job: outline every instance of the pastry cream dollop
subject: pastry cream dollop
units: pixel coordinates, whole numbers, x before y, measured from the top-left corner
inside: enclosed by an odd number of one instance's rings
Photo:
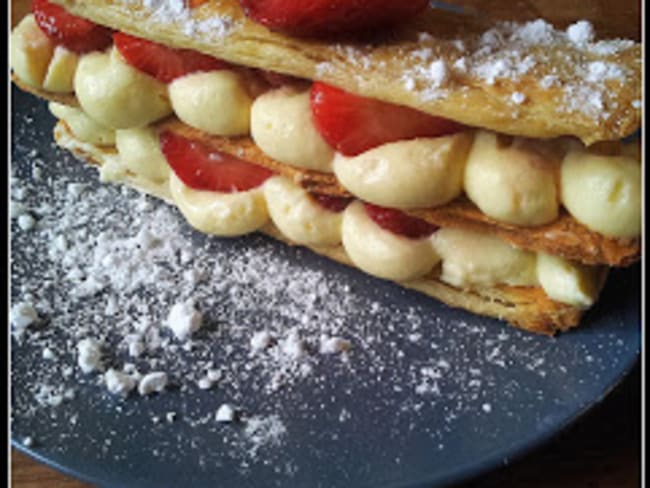
[[[124,167],[134,173],[142,176],[157,183],[162,182],[169,178],[170,170],[168,163],[160,148],[158,133],[152,127],[142,127],[144,128],[122,129],[116,131],[116,146]]]
[[[382,228],[370,218],[361,202],[355,201],[348,206],[343,213],[342,234],[342,241],[344,249],[351,260],[358,268],[372,275],[382,278],[398,281],[409,281],[426,275],[440,261],[440,257],[433,247],[430,237],[412,239],[395,234]]]
[[[78,55],[62,46],[56,46],[51,59],[45,76],[43,82],[42,88],[47,91],[57,93],[69,93],[74,91],[74,77],[79,59]]]
[[[82,108],[89,116],[105,126],[118,129],[141,127],[171,114],[172,110],[167,93],[167,86],[149,75],[143,73],[127,64],[116,49],[112,48],[108,53],[95,52],[83,55],[78,64],[74,79],[74,86],[77,98]]]
[[[442,269],[441,280],[459,288],[470,288],[477,285],[482,286],[488,286],[501,283],[510,285],[533,286],[537,284],[536,269],[536,254],[518,249],[503,241],[488,234],[461,229],[443,228],[434,233],[432,237],[433,246],[442,259]]]
[[[55,48],[54,44],[39,28],[32,13],[23,18],[19,24],[12,31],[10,37],[10,65],[15,75],[24,83],[36,88],[42,88],[43,83]]]
[[[191,126],[211,134],[226,136],[232,136],[248,134],[250,126],[250,111],[252,100],[239,76],[235,72],[228,70],[201,72],[189,74],[176,79],[169,84],[169,95],[174,112],[182,121]]]
[[[401,208],[435,207],[447,203],[462,193],[463,174],[466,157],[472,140],[471,135],[464,133],[442,137],[415,139],[384,144],[353,157],[346,157],[338,153],[334,160],[334,171],[341,184],[349,191],[363,200],[386,207]]]
[[[309,91],[297,91],[291,88],[281,88],[266,93],[258,97],[252,105],[251,114],[251,135],[258,147],[270,157],[286,164],[302,168],[327,172],[331,172],[332,160],[334,156],[333,150],[323,139],[313,124]]]
[[[272,221],[284,235],[296,243],[305,245],[322,246],[334,246],[339,244],[341,240],[342,212],[334,212],[324,208],[311,198],[308,192],[296,185],[286,178],[278,176],[267,179],[263,186],[264,192],[269,213]]]
[[[55,102],[50,102],[48,106],[51,113],[58,118],[64,121],[75,136],[85,142],[101,146],[110,146],[115,144],[115,131],[100,124],[90,118],[80,109]]]
[[[599,275],[601,271],[599,267],[583,265],[543,253],[538,253],[537,260],[537,278],[545,293],[552,299],[564,303],[583,308],[589,308],[595,301],[599,291]]]
[[[263,189],[259,187],[246,191],[226,193],[196,190],[186,186],[171,170],[169,184],[170,192],[175,203],[190,224],[198,230],[207,234],[222,236],[240,236],[254,231],[265,225],[269,219]]]
[[[592,230],[613,237],[636,237],[641,234],[642,214],[642,193],[641,184],[642,174],[640,162],[626,154],[636,154],[632,149],[626,149],[619,155],[607,155],[593,154],[586,150],[571,151],[566,155],[561,168],[561,197],[563,205],[574,218]]]
[[[559,209],[559,196],[556,182],[559,164],[559,160],[534,148],[532,144],[520,138],[502,143],[494,132],[479,131],[476,135],[465,166],[464,185],[467,196],[473,202],[487,215],[497,220],[517,225],[534,226],[551,222],[557,218]]]

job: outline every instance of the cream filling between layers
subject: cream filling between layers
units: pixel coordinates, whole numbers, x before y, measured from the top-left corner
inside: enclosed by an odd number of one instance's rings
[[[537,279],[547,295],[552,299],[561,302],[571,304],[578,307],[587,308],[593,304],[599,291],[600,282],[599,273],[601,269],[597,267],[591,267],[569,262],[563,259],[543,253],[538,253],[536,271]]]
[[[640,162],[625,154],[609,156],[591,154],[582,150],[568,152],[563,162],[561,172],[561,199],[565,207],[574,218],[591,229],[608,236],[619,237],[635,237],[641,235],[642,221],[642,171]]]
[[[152,127],[146,127],[142,128],[116,130],[116,147],[123,165],[125,169],[159,183],[166,181],[169,177],[171,170],[161,150],[159,138],[157,133]]]
[[[280,162],[297,167],[324,172],[331,172],[334,152],[324,140],[314,125],[311,111],[309,91],[297,91],[291,88],[280,88],[266,93],[258,97],[252,105],[251,114],[251,135],[256,144],[264,153]]]
[[[284,177],[274,176],[266,181],[263,185],[264,194],[271,219],[278,229],[287,237],[298,244],[321,247],[337,246],[341,241],[342,213],[328,210],[324,208],[311,198],[307,192]]]
[[[554,300],[582,307],[592,304],[597,293],[596,268],[581,266],[556,257],[537,259],[535,254],[519,250],[491,236],[450,229],[440,229],[429,238],[410,239],[396,235],[381,228],[368,215],[360,201],[352,202],[343,213],[332,212],[315,203],[303,189],[283,177],[272,177],[259,187],[246,192],[223,193],[194,190],[184,185],[169,167],[157,146],[151,142],[155,135],[154,129],[145,128],[134,132],[128,131],[130,139],[127,144],[120,144],[117,155],[111,157],[91,143],[74,141],[88,153],[103,161],[108,168],[102,168],[103,180],[124,181],[127,171],[149,187],[163,185],[190,224],[202,232],[224,236],[233,236],[254,232],[268,223],[270,217],[281,232],[293,242],[315,247],[341,247],[356,266],[372,275],[397,281],[406,281],[426,276],[442,263],[441,279],[455,287],[466,288],[495,285],[503,283],[542,287]]]
[[[363,200],[381,206],[404,209],[413,208],[426,208],[444,205],[463,193],[463,173],[466,157],[473,139],[468,132],[449,136],[401,141],[385,144],[353,157],[346,157],[337,153],[334,162],[334,171],[340,183],[349,191]]]
[[[534,286],[538,284],[536,276],[536,253],[524,251],[494,237],[486,234],[462,229],[442,228],[435,232],[432,236],[433,247],[442,259],[442,268],[441,279],[460,288],[466,288],[476,285],[487,285],[495,283],[500,283],[517,286]]]
[[[362,270],[377,277],[399,281],[409,281],[427,275],[439,261],[440,257],[433,247],[430,238],[412,239],[398,235],[383,229],[370,218],[361,202],[355,201],[348,206],[344,212],[342,230],[342,244],[351,261]]]
[[[142,127],[170,115],[172,110],[168,97],[166,85],[132,67],[125,62],[115,47],[106,52],[94,52],[81,56],[74,78],[74,91],[81,107],[89,116],[102,125],[115,129],[122,129]]]
[[[497,134],[483,131],[479,131],[476,135],[464,171],[464,188],[468,198],[478,206],[483,213],[497,220],[523,226],[533,226],[545,224],[557,220],[559,209],[559,199],[557,183],[560,162],[559,158],[546,155],[536,151],[520,138],[505,142],[500,142]]]
[[[169,95],[173,110],[180,120],[190,126],[212,134],[226,136],[247,135],[250,131],[250,114],[253,101],[240,77],[233,71],[225,70],[192,73],[176,79],[168,85]]]
[[[172,170],[170,173],[169,186],[172,197],[177,206],[190,224],[199,231],[209,234],[228,237],[244,235],[256,231],[265,225],[268,220],[268,213],[263,191],[261,187],[239,192],[229,193],[196,190],[186,186]]]
[[[28,14],[12,31],[10,37],[10,63],[15,75],[27,85],[55,93],[68,93],[73,91],[73,78],[79,57],[74,53],[61,46],[56,46],[39,28],[33,14]]]
[[[51,102],[47,105],[51,113],[58,118],[64,120],[74,134],[83,141],[101,146],[110,146],[115,145],[116,139],[116,135],[115,130],[104,126],[96,122],[86,115],[84,111],[78,108],[69,106],[55,102]]]
[[[39,27],[33,15],[29,13],[11,32],[11,66],[15,75],[27,85],[54,93],[74,93],[82,107],[97,123],[113,129],[139,128],[174,113],[184,122],[191,126],[212,134],[228,136],[249,134],[250,125],[250,107],[253,101],[242,78],[231,69],[194,73],[178,78],[168,85],[130,66],[113,46],[102,52],[96,51],[79,55],[52,41]]]
[[[27,15],[11,33],[11,64],[15,74],[27,84],[50,91],[74,91],[84,111],[100,125],[114,129],[136,129],[175,112],[188,125],[213,134],[226,136],[251,133],[261,150],[278,161],[303,168],[327,172],[334,170],[341,184],[356,197],[379,205],[400,209],[432,207],[445,204],[463,192],[488,216],[498,221],[521,226],[543,225],[557,219],[560,203],[580,223],[595,231],[611,237],[638,237],[641,231],[641,177],[640,156],[635,144],[622,145],[615,154],[601,154],[580,144],[570,145],[563,141],[535,141],[519,138],[503,138],[485,131],[386,144],[351,158],[336,154],[324,141],[313,125],[308,92],[285,88],[270,91],[253,100],[241,76],[230,69],[186,75],[166,85],[128,65],[114,47],[104,53],[94,52],[79,56],[53,43],[39,28],[32,15]]]

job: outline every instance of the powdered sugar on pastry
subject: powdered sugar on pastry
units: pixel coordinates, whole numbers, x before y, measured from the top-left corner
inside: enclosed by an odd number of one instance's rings
[[[188,9],[186,0],[142,0],[142,5],[151,11],[151,17],[154,21],[167,24],[177,23],[181,24],[184,32],[187,36],[192,36],[196,35],[216,41],[227,37],[235,26],[232,18],[226,16],[212,17],[205,19],[198,19],[193,17],[191,9]]]
[[[492,86],[504,80],[515,82],[521,81],[526,75],[531,75],[542,66],[552,62],[548,50],[568,48],[575,63],[575,75],[568,78],[563,74],[567,82],[561,87],[565,95],[568,110],[581,112],[593,118],[608,118],[607,112],[603,112],[604,96],[607,91],[604,81],[614,81],[624,83],[629,73],[619,64],[613,61],[591,61],[595,55],[613,56],[635,44],[630,40],[596,41],[593,26],[587,21],[579,21],[571,25],[564,31],[556,29],[546,21],[540,19],[525,23],[503,22],[486,31],[473,43],[453,44],[459,51],[458,57],[448,61],[452,71],[448,72],[444,59],[437,59],[434,50],[427,46],[433,39],[424,33],[419,36],[420,49],[410,52],[411,59],[420,62],[401,76],[405,87],[409,89],[425,86],[425,99],[445,97],[444,82],[457,76],[477,77]],[[517,105],[523,103],[526,97],[524,93],[516,92],[511,99]],[[540,87],[547,89],[554,85],[548,77],[542,80]]]

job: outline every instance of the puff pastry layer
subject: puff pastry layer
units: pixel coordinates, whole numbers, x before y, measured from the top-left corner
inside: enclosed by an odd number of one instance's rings
[[[574,135],[586,143],[624,138],[639,128],[641,117],[641,45],[630,41],[600,41],[572,37],[540,20],[522,25],[506,23],[491,27],[485,19],[440,9],[430,9],[412,21],[363,42],[350,40],[333,42],[297,39],[273,32],[245,18],[236,0],[210,0],[193,9],[183,8],[183,2],[131,0],[54,0],[73,13],[119,30],[172,46],[193,49],[239,64],[329,83],[357,94],[411,107],[473,126],[487,128],[501,133],[540,138]]]

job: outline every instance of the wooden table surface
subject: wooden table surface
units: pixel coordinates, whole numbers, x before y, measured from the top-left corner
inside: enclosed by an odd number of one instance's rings
[[[520,487],[533,488],[551,487],[560,488],[601,487],[632,488],[640,485],[640,448],[641,416],[640,373],[637,369],[599,406],[552,442],[511,465],[467,484],[466,488]],[[586,18],[593,22],[599,35],[640,39],[640,0],[513,0],[446,0],[449,2],[478,7],[498,18],[516,19],[544,17],[562,27],[577,19]],[[91,486],[63,475],[12,449],[11,480],[13,488],[57,487],[62,488],[80,488]]]

